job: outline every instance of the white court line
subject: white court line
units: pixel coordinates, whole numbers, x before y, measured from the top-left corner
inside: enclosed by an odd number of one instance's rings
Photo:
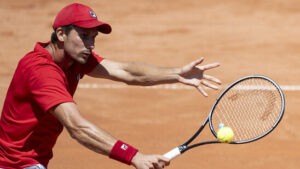
[[[175,90],[182,89],[194,89],[192,88],[194,87],[185,85],[177,84],[166,84],[162,85],[146,86],[132,86],[124,84],[106,84],[88,83],[84,83],[82,84],[78,84],[78,88],[86,88],[98,89],[96,88],[103,89],[115,89],[132,88],[138,88],[155,89],[171,89]]]
[[[292,91],[299,91],[300,89],[300,85],[282,85],[279,87],[283,90]]]
[[[124,84],[106,84],[88,83],[83,83],[78,85],[78,88],[89,89],[114,89],[133,88],[137,88],[156,89],[166,89],[173,90],[190,89],[194,89],[194,87],[180,84],[169,84],[150,86],[143,87],[141,86],[131,86]],[[287,91],[300,91],[300,85],[280,85],[281,89]]]

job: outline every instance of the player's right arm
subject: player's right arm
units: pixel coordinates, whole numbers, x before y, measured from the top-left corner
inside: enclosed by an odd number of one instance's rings
[[[62,123],[69,133],[71,137],[75,139],[80,143],[90,149],[96,152],[101,154],[108,155],[117,140],[101,128],[97,127],[83,117],[81,115],[75,103],[71,102],[65,102],[67,103],[62,103],[50,109],[50,113],[52,114]]]
[[[118,140],[112,136],[104,130],[96,126],[82,117],[75,103],[71,102],[67,102],[57,105],[48,111],[57,118],[63,125],[67,130],[71,136],[73,138],[86,147],[98,153],[103,154],[108,156],[112,150],[113,147]],[[130,163],[138,169],[151,169],[149,168],[161,169],[159,162],[163,162],[165,165],[169,165],[169,160],[164,157],[160,155],[145,155],[139,152],[137,152]]]

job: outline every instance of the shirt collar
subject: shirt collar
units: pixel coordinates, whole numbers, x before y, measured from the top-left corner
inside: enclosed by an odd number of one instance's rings
[[[35,52],[40,52],[45,54],[47,55],[45,55],[47,59],[52,60],[53,60],[51,55],[47,49],[44,48],[49,44],[50,44],[50,41],[49,41],[45,43],[41,42],[37,42],[34,49]]]

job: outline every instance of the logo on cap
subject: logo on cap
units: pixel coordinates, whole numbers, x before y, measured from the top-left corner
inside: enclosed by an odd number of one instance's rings
[[[96,13],[92,11],[89,11],[89,12],[91,16],[91,17],[96,18],[97,18]]]

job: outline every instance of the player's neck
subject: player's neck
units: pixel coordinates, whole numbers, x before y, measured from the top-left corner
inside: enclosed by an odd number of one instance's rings
[[[67,69],[68,68],[72,65],[74,61],[69,57],[67,55],[63,49],[63,47],[60,47],[60,45],[56,43],[55,44],[51,43],[50,44],[46,46],[46,48],[50,54],[53,60],[57,65],[63,69]]]

